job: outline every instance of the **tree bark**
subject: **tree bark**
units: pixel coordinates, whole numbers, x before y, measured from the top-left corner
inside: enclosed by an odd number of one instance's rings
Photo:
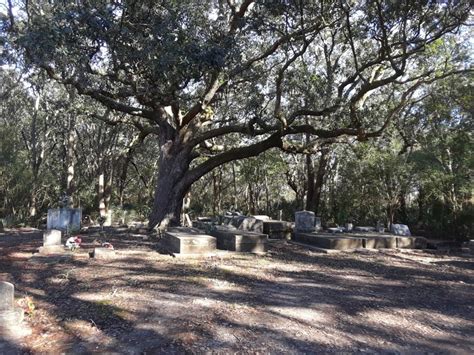
[[[319,160],[319,164],[316,176],[316,179],[314,187],[314,196],[312,209],[318,216],[321,203],[322,190],[325,182],[325,178],[327,170],[328,156],[329,151],[327,149],[323,149]]]
[[[183,203],[183,199],[195,180],[184,179],[185,175],[188,171],[191,160],[191,148],[182,143],[181,138],[174,134],[172,130],[165,131],[160,134],[160,151],[158,173],[152,211],[149,218],[149,228],[151,229],[157,226],[159,230],[163,230],[170,226],[176,226],[180,225],[180,219]]]
[[[160,143],[160,154],[158,162],[158,173],[155,191],[153,207],[150,214],[148,227],[152,229],[156,227],[161,230],[165,229],[169,226],[176,226],[180,224],[180,218],[182,207],[183,199],[193,183],[206,174],[210,172],[215,168],[229,162],[236,160],[259,155],[261,153],[273,147],[282,147],[281,133],[277,133],[270,136],[264,140],[248,146],[231,149],[209,159],[190,170],[190,164],[193,158],[192,148],[195,146],[187,143],[183,140],[183,135],[177,134],[173,129],[163,129],[160,133],[159,139]]]

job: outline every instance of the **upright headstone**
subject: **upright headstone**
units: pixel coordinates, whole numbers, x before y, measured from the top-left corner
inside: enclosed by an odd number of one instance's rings
[[[26,326],[22,326],[21,323],[24,317],[24,313],[23,309],[14,305],[14,285],[8,282],[0,281],[0,334],[8,339],[9,338],[15,339],[31,334],[31,330]]]
[[[379,222],[377,222],[376,229],[377,233],[384,233],[385,231],[385,229],[383,223]]]
[[[314,226],[315,231],[321,231],[323,229],[322,226],[321,221],[321,217],[317,216],[315,216],[315,228]]]
[[[64,252],[64,246],[62,245],[61,238],[62,232],[59,230],[51,229],[53,230],[48,230],[43,233],[43,246],[39,248],[39,254],[51,254]]]
[[[64,231],[69,230],[69,231],[74,230],[79,231],[81,227],[82,213],[82,209],[78,208],[61,208],[57,209],[49,209],[47,217],[47,229],[56,229]]]
[[[43,233],[43,246],[52,246],[61,245],[61,237],[62,235],[60,230],[59,230],[51,229],[53,230],[48,230]]]
[[[13,308],[14,302],[14,285],[8,282],[0,282],[0,312],[4,310],[9,310]]]
[[[346,232],[352,232],[353,230],[353,224],[351,223],[346,223],[345,230],[346,228]]]
[[[308,211],[299,211],[295,213],[295,231],[298,232],[313,232],[315,228],[315,216],[314,212]]]
[[[411,236],[411,233],[408,226],[403,224],[392,224],[391,229],[392,233],[396,235],[405,236]]]

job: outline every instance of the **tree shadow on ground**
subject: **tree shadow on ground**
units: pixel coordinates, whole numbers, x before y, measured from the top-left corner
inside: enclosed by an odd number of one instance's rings
[[[156,352],[179,353],[204,350],[235,351],[243,349],[280,352],[361,351],[379,352],[396,351],[450,351],[469,348],[474,345],[465,335],[473,334],[472,322],[472,276],[425,267],[384,265],[384,260],[372,256],[362,259],[347,255],[332,256],[316,254],[290,246],[275,248],[270,256],[237,255],[231,258],[183,259],[162,256],[150,251],[151,247],[134,239],[117,240],[109,238],[116,246],[125,248],[136,244],[149,257],[120,255],[112,261],[66,259],[56,263],[34,263],[37,269],[29,273],[30,262],[15,260],[10,264],[0,261],[1,270],[8,272],[14,280],[18,291],[33,294],[39,305],[45,307],[66,335],[57,349],[70,352],[115,351],[130,353]],[[403,312],[417,312],[407,321]],[[440,324],[440,316],[452,321]],[[453,287],[439,287],[441,281]],[[75,323],[81,325],[81,331],[74,327]],[[0,247],[9,247],[0,240]],[[387,317],[387,322],[376,317]]]

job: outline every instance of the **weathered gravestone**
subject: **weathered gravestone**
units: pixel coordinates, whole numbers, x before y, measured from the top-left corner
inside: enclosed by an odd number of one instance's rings
[[[208,217],[197,217],[195,221],[192,221],[192,227],[197,228],[204,231],[208,233],[212,228],[213,224],[214,226],[214,221],[212,218]]]
[[[82,209],[78,208],[60,208],[58,209],[49,209],[47,217],[47,229],[55,229],[63,231],[79,231],[81,227],[82,215]]]
[[[61,241],[61,231],[53,229],[52,230],[48,230],[43,233],[43,246],[39,248],[39,254],[45,254],[60,253],[65,251],[64,247]]]
[[[214,252],[216,248],[216,238],[209,235],[202,234],[200,231],[192,228],[178,227],[170,228],[165,233],[162,239],[164,245],[171,253],[175,253],[183,255],[188,254],[206,254],[210,252]]]
[[[316,232],[317,230],[317,232],[322,230],[321,217],[315,216],[315,226],[314,228]]]
[[[396,235],[405,236],[411,236],[411,233],[408,226],[403,224],[392,224],[391,229],[392,233]]]
[[[295,213],[295,232],[313,232],[315,228],[315,216],[314,212],[308,211],[299,211]]]
[[[255,232],[259,233],[263,233],[263,229],[264,223],[262,220],[252,217],[247,217],[242,219],[241,223],[236,227],[241,230]]]
[[[241,252],[266,252],[266,245],[268,238],[266,234],[263,234],[249,231],[234,229],[230,229],[224,226],[216,226],[211,230],[211,235],[216,238],[216,245],[218,249]]]
[[[377,222],[376,229],[377,233],[384,233],[385,231],[384,224],[380,222]]]
[[[13,308],[14,302],[14,285],[8,282],[0,281],[0,311],[9,310]]]
[[[96,247],[98,248],[94,248],[92,255],[94,259],[100,259],[104,260],[111,259],[115,258],[116,254],[114,249],[103,247]]]
[[[291,223],[284,221],[269,220],[265,220],[263,223],[263,233],[268,235],[269,238],[274,239],[287,239],[287,240],[291,239]]]
[[[21,323],[24,317],[24,311],[19,307],[15,307],[14,302],[14,285],[8,282],[0,281],[0,335],[10,338],[18,338],[29,334],[32,332],[26,327],[22,327]]]

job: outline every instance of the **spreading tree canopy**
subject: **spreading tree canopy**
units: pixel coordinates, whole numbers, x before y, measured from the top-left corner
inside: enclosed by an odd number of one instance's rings
[[[21,58],[24,67],[41,68],[52,78],[98,101],[112,111],[127,114],[114,116],[106,115],[98,117],[108,123],[130,125],[146,135],[156,135],[160,148],[156,191],[149,223],[150,227],[178,224],[183,197],[195,181],[215,168],[230,161],[257,155],[273,147],[291,151],[310,151],[319,145],[334,142],[348,136],[363,140],[380,135],[409,103],[422,99],[427,86],[438,79],[468,70],[461,58],[436,50],[450,34],[456,33],[469,16],[469,1],[379,1],[237,0],[87,1],[8,1],[9,8],[2,21],[3,57]],[[310,138],[301,140],[303,132]]]

